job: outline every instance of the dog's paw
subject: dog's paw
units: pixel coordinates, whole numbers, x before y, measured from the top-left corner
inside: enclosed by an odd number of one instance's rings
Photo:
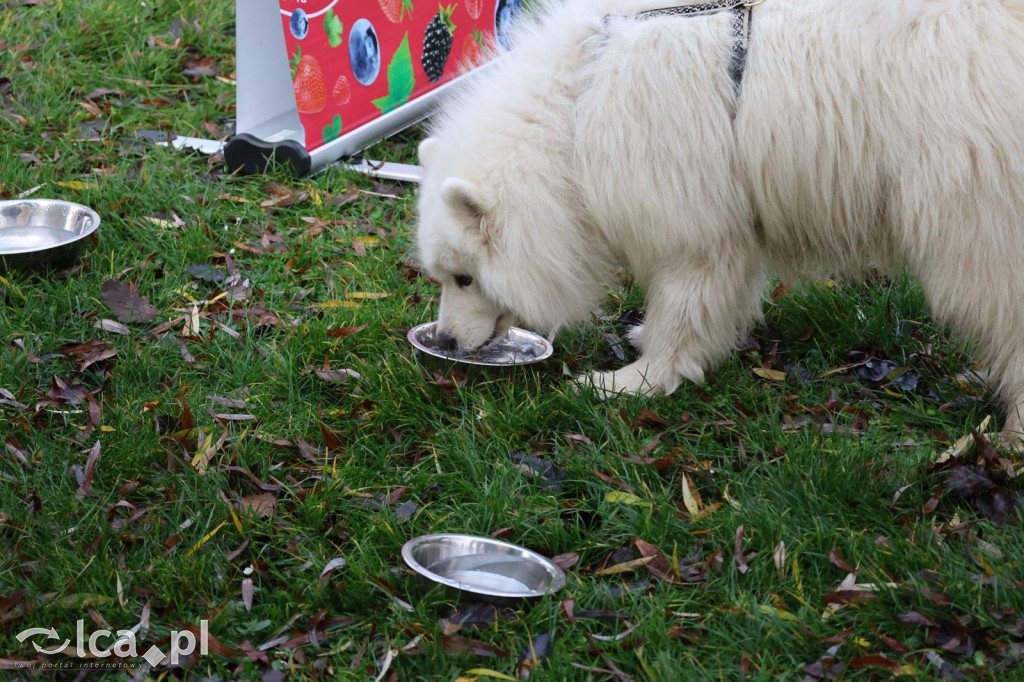
[[[629,328],[629,330],[625,333],[632,347],[641,353],[643,350],[643,338],[644,324],[639,324]]]
[[[578,388],[588,386],[593,388],[595,393],[602,399],[609,399],[621,396],[627,396],[631,395],[646,396],[662,394],[664,390],[648,381],[644,373],[633,365],[629,365],[618,370],[596,372],[578,376],[576,380]]]

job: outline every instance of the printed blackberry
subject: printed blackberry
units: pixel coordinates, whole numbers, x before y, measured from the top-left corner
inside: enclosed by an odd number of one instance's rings
[[[453,34],[456,27],[452,22],[451,17],[456,5],[452,5],[446,8],[439,5],[439,9],[428,26],[424,38],[421,62],[428,79],[432,83],[437,81],[441,78],[453,44]]]

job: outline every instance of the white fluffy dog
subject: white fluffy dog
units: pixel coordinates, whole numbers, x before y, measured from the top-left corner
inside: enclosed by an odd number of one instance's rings
[[[759,314],[768,270],[784,275],[860,270],[867,263],[908,270],[920,281],[933,314],[974,342],[1008,411],[1004,431],[1021,432],[1024,409],[1024,0],[767,0],[751,9],[748,50],[739,87],[729,73],[737,39],[731,10],[696,16],[636,15],[671,3],[634,0],[569,0],[545,3],[537,15],[518,26],[512,50],[445,106],[419,153],[426,172],[419,200],[418,252],[425,267],[442,285],[438,329],[460,349],[477,349],[498,338],[516,317],[549,330],[586,317],[599,305],[618,268],[627,267],[646,293],[646,322],[636,339],[641,357],[624,368],[588,377],[603,392],[670,393],[684,380],[702,381],[705,371],[733,349],[739,335]]]

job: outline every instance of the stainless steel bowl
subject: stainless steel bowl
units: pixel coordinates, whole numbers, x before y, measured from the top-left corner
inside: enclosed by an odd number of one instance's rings
[[[502,541],[486,537],[446,533],[421,536],[408,541],[403,547],[402,556],[407,565],[418,574],[429,580],[478,598],[500,601],[539,597],[560,590],[566,583],[565,573],[548,559],[530,550]]]
[[[513,368],[531,366],[543,362],[553,354],[553,346],[546,338],[536,333],[515,327],[509,330],[505,337],[479,353],[460,355],[437,347],[434,338],[438,322],[429,322],[417,326],[409,330],[407,338],[423,362],[432,369],[444,372],[451,370],[461,371],[471,378],[483,372]]]
[[[31,269],[44,267],[61,268],[67,267],[74,263],[86,238],[98,229],[100,222],[100,216],[93,209],[72,202],[49,199],[0,200],[0,269]]]

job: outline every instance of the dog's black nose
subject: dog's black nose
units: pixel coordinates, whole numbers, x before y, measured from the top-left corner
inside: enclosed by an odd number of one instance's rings
[[[440,350],[449,351],[453,351],[457,349],[458,343],[456,338],[452,335],[448,333],[439,331],[435,334],[434,343],[435,347]]]

